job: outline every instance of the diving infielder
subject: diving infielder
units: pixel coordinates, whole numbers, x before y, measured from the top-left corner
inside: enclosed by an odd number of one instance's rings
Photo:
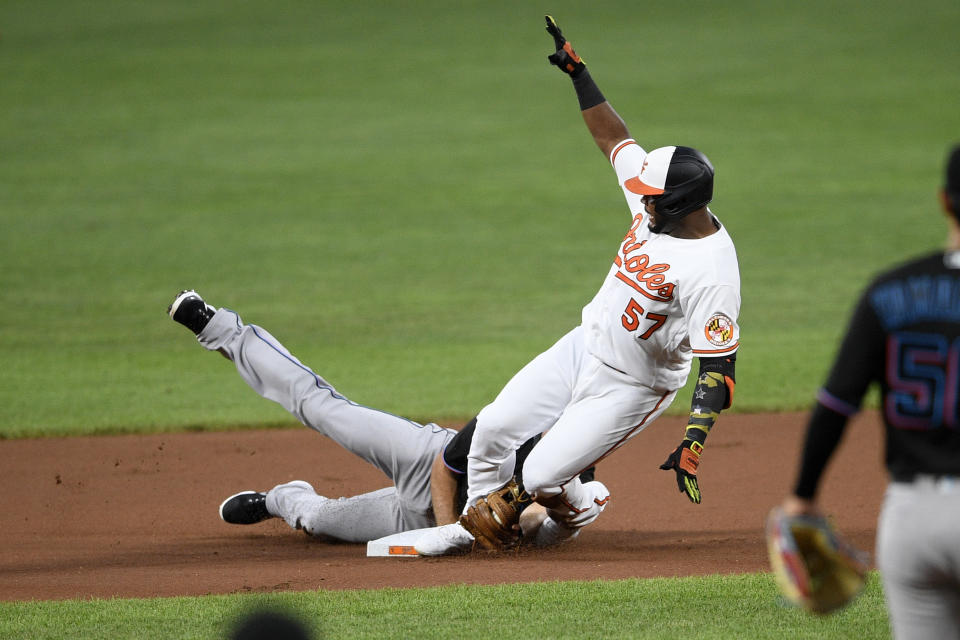
[[[396,533],[454,521],[466,502],[467,455],[474,431],[475,419],[458,432],[432,423],[423,425],[407,419],[352,402],[296,358],[280,342],[261,326],[244,323],[235,311],[209,305],[192,289],[179,293],[167,311],[174,320],[192,330],[203,348],[221,353],[234,363],[240,375],[258,394],[281,405],[305,425],[326,436],[381,470],[393,482],[393,486],[356,496],[333,499],[318,494],[308,482],[300,480],[281,484],[267,492],[245,491],[228,497],[220,507],[220,518],[231,524],[252,524],[278,516],[291,526],[314,536],[349,542],[365,542]],[[551,539],[534,537],[541,519],[531,513],[525,526],[529,541],[537,545],[551,545]],[[515,473],[522,477],[522,465],[538,436],[518,447]],[[585,482],[593,481],[593,468],[580,475]]]
[[[558,539],[573,537],[600,514],[609,497],[602,485],[585,486],[577,477],[580,470],[599,462],[655,420],[670,404],[685,383],[694,357],[700,359],[699,375],[685,437],[661,468],[675,471],[679,488],[696,504],[701,500],[696,474],[705,439],[722,409],[730,406],[734,389],[734,363],[739,344],[740,275],[734,245],[726,230],[707,207],[712,198],[714,168],[702,153],[686,146],[669,146],[646,152],[629,133],[551,17],[547,16],[547,28],[557,46],[549,61],[571,76],[586,126],[613,167],[632,219],[600,290],[582,312],[582,323],[516,374],[492,403],[480,412],[468,460],[469,505],[505,485],[510,479],[516,445],[534,434],[546,431],[525,462],[523,486],[535,501],[546,507],[549,517],[542,527]],[[437,555],[463,549],[474,539],[459,523],[435,528],[414,545],[421,554]]]
[[[879,384],[886,437],[886,464],[890,477],[877,530],[877,561],[882,577],[894,636],[899,639],[960,639],[960,146],[955,146],[948,159],[945,185],[940,194],[948,225],[948,249],[912,261],[879,275],[861,296],[825,386],[819,392],[809,423],[794,493],[782,505],[788,514],[818,514],[815,496],[824,469],[840,441],[849,418],[856,413],[870,384]]]

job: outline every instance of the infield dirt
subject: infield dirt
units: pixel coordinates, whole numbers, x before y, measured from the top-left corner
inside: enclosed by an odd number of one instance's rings
[[[663,417],[602,463],[596,474],[611,490],[612,500],[602,516],[575,541],[553,550],[525,550],[501,556],[478,554],[448,558],[366,558],[363,544],[331,544],[312,539],[276,520],[246,527],[223,524],[216,512],[221,501],[233,492],[249,489],[263,490],[293,479],[307,479],[322,494],[337,498],[389,486],[384,475],[304,426],[272,430],[0,441],[0,459],[5,484],[0,495],[0,601],[99,597],[143,597],[327,589],[342,589],[695,575],[768,571],[763,529],[766,512],[784,496],[793,482],[806,418],[804,413],[724,415],[709,439],[699,475],[704,503],[695,506],[678,492],[673,474],[657,469],[682,436],[683,417]],[[827,473],[820,500],[843,533],[862,549],[873,552],[876,521],[886,482],[882,461],[882,430],[877,412],[865,412],[853,421]]]

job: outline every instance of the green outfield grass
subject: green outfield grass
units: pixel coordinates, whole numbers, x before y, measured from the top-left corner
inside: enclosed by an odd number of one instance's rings
[[[162,313],[178,289],[191,286],[273,332],[354,400],[419,419],[468,417],[492,398],[513,372],[578,322],[581,307],[595,294],[627,225],[626,209],[607,164],[582,126],[569,81],[545,62],[552,43],[541,26],[543,9],[522,3],[359,3],[91,2],[9,0],[0,10],[0,294],[3,305],[0,336],[0,435],[9,436],[289,423],[283,411],[253,396],[224,361],[204,353]],[[784,7],[758,1],[637,7],[624,1],[589,6],[564,0],[549,7],[589,63],[602,89],[647,148],[680,142],[703,148],[717,167],[716,211],[737,241],[744,286],[736,411],[805,408],[820,381],[855,293],[880,266],[941,244],[935,197],[944,151],[960,130],[956,2],[843,4],[813,2]]]
[[[946,147],[960,137],[957,31],[960,7],[954,0],[774,3],[743,0],[721,3],[554,2],[547,6],[509,2],[279,2],[5,0],[0,10],[0,437],[289,425],[287,414],[249,391],[225,361],[204,352],[162,313],[178,289],[189,287],[265,326],[355,401],[419,419],[464,419],[490,400],[514,371],[575,324],[610,264],[628,217],[610,170],[583,128],[569,82],[545,62],[550,49],[541,14],[551,12],[588,62],[600,86],[645,147],[684,143],[704,149],[718,169],[714,210],[729,228],[738,246],[744,286],[736,411],[805,409],[822,378],[856,293],[877,269],[943,243],[935,197]],[[888,636],[878,581],[849,611],[821,620],[778,606],[768,575],[692,579],[222,597],[0,604],[0,637],[208,638],[222,632],[239,611],[266,603],[291,607],[330,637],[494,637],[505,624],[519,637],[843,638]]]
[[[849,638],[852,628],[862,640],[890,637],[878,577],[873,574],[864,593],[852,606],[830,616],[814,617],[780,603],[772,578],[765,574],[693,578],[551,583],[492,586],[452,586],[443,588],[365,591],[328,591],[282,594],[136,600],[101,600],[0,604],[0,637],[19,637],[27,629],[34,640],[74,637],[124,640],[138,638],[192,640],[225,638],[242,616],[263,609],[281,611],[302,621],[317,638],[399,639],[468,638],[472,639],[623,638],[727,640],[731,638],[837,640]]]

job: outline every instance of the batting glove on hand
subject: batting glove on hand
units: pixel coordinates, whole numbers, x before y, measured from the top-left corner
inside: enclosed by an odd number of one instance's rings
[[[685,493],[692,502],[697,504],[701,503],[701,495],[698,485],[696,474],[703,448],[702,444],[685,438],[682,443],[673,451],[665,462],[659,468],[663,470],[672,470],[676,472],[677,482],[680,492]]]
[[[566,73],[574,77],[578,76],[586,67],[584,63],[574,50],[572,46],[563,36],[560,29],[551,16],[546,15],[546,30],[554,39],[556,48],[556,52],[548,56],[550,63],[558,67]]]

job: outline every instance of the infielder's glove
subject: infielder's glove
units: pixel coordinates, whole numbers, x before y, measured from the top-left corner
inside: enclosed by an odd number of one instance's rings
[[[778,506],[769,513],[766,526],[766,534],[769,556],[777,584],[787,600],[814,613],[826,614],[851,602],[864,588],[868,560],[866,554],[856,549],[841,537],[824,517],[805,515],[789,516]]]
[[[693,440],[684,439],[682,443],[672,452],[668,458],[659,468],[663,470],[675,470],[679,491],[685,493],[692,502],[697,504],[701,503],[701,494],[699,489],[696,475],[703,449],[703,445]]]
[[[515,547],[519,542],[521,534],[519,523],[519,518],[524,506],[532,500],[513,478],[507,485],[483,498],[469,508],[458,520],[459,524],[474,536],[477,543],[487,550],[500,551]]]
[[[553,37],[556,48],[556,52],[548,56],[548,60],[566,73],[574,77],[578,75],[586,68],[584,63],[581,58],[577,55],[572,46],[563,36],[560,29],[550,15],[546,15],[546,30]]]

